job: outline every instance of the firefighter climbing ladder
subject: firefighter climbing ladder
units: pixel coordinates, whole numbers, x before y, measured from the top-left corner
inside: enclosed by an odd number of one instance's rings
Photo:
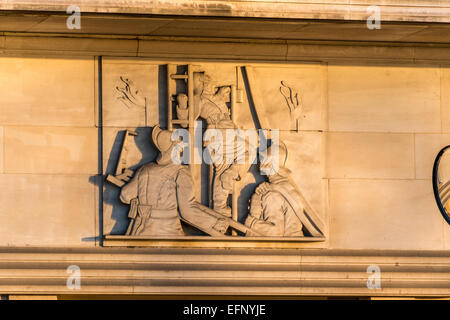
[[[167,69],[168,117],[168,129],[173,131],[174,125],[180,125],[184,127],[188,126],[190,138],[194,141],[195,127],[194,87],[194,77],[195,66],[191,65],[182,65],[168,64]],[[185,85],[188,98],[187,106],[188,110],[188,120],[174,119],[173,110],[173,102],[175,101],[177,93],[176,80],[184,80]],[[191,173],[195,181],[201,181],[201,167],[194,162],[195,143],[190,143],[190,163]],[[237,206],[238,208],[237,199],[239,194],[235,183],[233,187],[232,198],[232,217],[237,222],[238,218]],[[235,122],[236,88],[236,85],[230,84],[230,90],[231,114],[233,122]],[[211,195],[212,181],[212,167],[210,167],[208,186],[209,203],[210,207],[212,203]],[[196,186],[195,195],[199,200],[201,196],[201,186]],[[185,70],[184,74],[178,74],[177,71],[179,67]]]
[[[189,143],[190,157],[190,166],[191,174],[195,182],[196,181],[201,181],[201,166],[194,161],[195,144],[193,144],[195,132],[195,118],[194,95],[194,70],[195,66],[189,64],[185,65],[167,64],[167,104],[168,108],[167,112],[168,120],[167,118],[168,128],[171,132],[174,128],[174,125],[181,125],[189,128],[189,136],[192,143]],[[177,85],[176,81],[182,80],[186,86],[188,116],[188,120],[174,119],[173,111],[174,109],[174,101],[176,101],[176,95],[180,92],[177,92]],[[201,186],[196,186],[194,193],[197,199],[201,199]],[[179,67],[187,71],[182,74],[178,74],[177,71]]]

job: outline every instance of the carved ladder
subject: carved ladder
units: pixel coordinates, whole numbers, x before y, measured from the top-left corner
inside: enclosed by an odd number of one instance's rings
[[[196,181],[201,181],[201,169],[201,165],[194,162],[194,157],[195,147],[194,143],[195,127],[194,81],[194,72],[195,66],[190,64],[186,65],[168,64],[167,67],[167,97],[168,113],[167,111],[168,119],[168,129],[172,131],[174,129],[174,125],[181,125],[184,127],[188,126],[190,139],[189,143],[190,153],[190,165],[191,174],[195,182]],[[177,85],[176,81],[180,80],[184,81],[187,97],[188,120],[174,119],[173,112],[177,94],[183,92],[177,92]],[[195,184],[194,196],[199,200],[201,199],[201,184]],[[176,70],[180,67],[186,70],[183,74],[178,74]]]

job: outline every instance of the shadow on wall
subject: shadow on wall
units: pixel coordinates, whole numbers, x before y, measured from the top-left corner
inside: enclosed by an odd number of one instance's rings
[[[139,135],[133,137],[129,144],[129,152],[127,158],[131,171],[132,169],[135,173],[138,168],[147,163],[154,161],[158,153],[156,148],[151,141],[151,134],[152,128],[144,127],[140,127],[135,130]],[[112,211],[110,217],[115,222],[110,234],[117,235],[125,233],[128,226],[128,219],[127,217],[129,206],[122,203],[119,198],[120,194],[120,188],[104,180],[104,191],[103,196],[104,208],[110,205]],[[103,179],[105,179],[107,174],[115,174],[116,167],[118,162],[123,141],[125,134],[125,130],[123,130],[118,132],[117,136],[109,153],[109,157]],[[135,157],[137,153],[139,156]]]
[[[92,175],[94,176],[90,176],[88,181],[95,186],[95,189],[98,194],[99,190],[99,189],[101,185],[101,181],[102,177],[98,175]],[[81,238],[81,241],[84,242],[99,242],[101,241],[101,237],[99,236],[92,236],[90,237],[85,237]],[[99,221],[101,221],[101,218],[99,214]],[[101,209],[100,212],[102,212]]]

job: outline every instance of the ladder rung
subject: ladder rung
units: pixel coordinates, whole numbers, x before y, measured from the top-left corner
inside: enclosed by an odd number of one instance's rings
[[[188,79],[188,75],[181,75],[173,74],[169,77],[171,77],[171,79],[177,80],[181,79],[184,80]]]

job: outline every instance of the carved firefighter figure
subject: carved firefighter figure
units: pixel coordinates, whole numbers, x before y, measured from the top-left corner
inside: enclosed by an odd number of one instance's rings
[[[260,163],[260,170],[264,172],[268,177],[269,181],[261,183],[256,189],[250,200],[250,211],[244,224],[252,229],[246,233],[246,236],[256,236],[252,230],[256,231],[264,236],[281,237],[298,237],[303,236],[303,225],[312,236],[322,236],[321,230],[317,227],[309,216],[307,211],[309,206],[289,177],[292,172],[285,165],[287,158],[287,148],[280,140],[280,143],[270,146],[267,150],[267,158]],[[279,162],[276,166],[274,163],[274,157],[278,155]]]
[[[211,214],[205,211],[207,208],[196,202],[192,193],[193,185],[189,169],[186,165],[177,164],[172,161],[172,151],[177,142],[171,140],[172,131],[162,130],[157,125],[152,132],[152,138],[155,146],[159,149],[160,153],[155,163],[150,163],[143,166],[138,170],[130,182],[122,188],[120,196],[121,201],[130,205],[130,215],[131,221],[127,234],[132,235],[161,236],[176,236],[185,235],[180,221],[182,220],[213,236],[222,236],[229,226],[226,220]]]
[[[212,202],[214,210],[221,213],[227,217],[231,216],[231,209],[227,204],[228,196],[232,191],[233,181],[240,179],[239,169],[235,162],[238,155],[245,151],[237,148],[246,148],[241,144],[235,144],[233,139],[226,139],[226,129],[237,129],[231,118],[230,111],[226,103],[230,97],[230,86],[225,86],[219,87],[215,85],[210,76],[205,73],[194,73],[194,101],[195,119],[200,118],[205,120],[207,124],[207,128],[221,131],[222,141],[220,141],[222,154],[218,162],[215,154],[211,154],[212,162],[214,169],[214,177],[212,185]],[[187,108],[183,108],[185,99],[185,95],[181,94],[177,97],[178,102],[177,111],[177,115],[179,119],[187,119],[187,113],[183,111]],[[204,146],[206,147],[213,141],[207,141]],[[232,161],[226,160],[231,158]]]

